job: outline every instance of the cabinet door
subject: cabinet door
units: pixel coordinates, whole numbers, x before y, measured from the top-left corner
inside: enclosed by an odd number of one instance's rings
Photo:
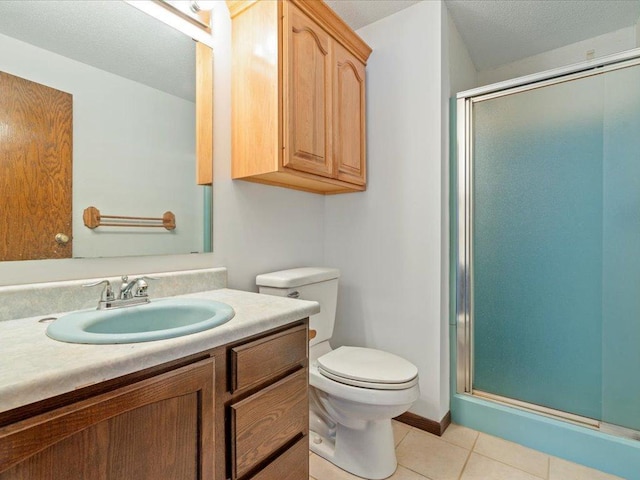
[[[214,378],[213,359],[207,359],[80,402],[45,413],[0,429],[0,480],[38,479],[43,480],[175,480],[202,479],[213,480],[214,412],[213,382]]]
[[[328,34],[311,20],[300,10],[289,2],[285,2],[284,35],[283,54],[284,52],[283,95],[284,125],[284,151],[283,166],[300,171],[328,177],[333,177],[331,120],[332,116],[331,85],[332,81],[330,47],[331,40]]]
[[[359,60],[338,43],[334,41],[333,58],[334,73],[333,110],[334,119],[333,130],[333,142],[336,177],[340,180],[364,186],[366,182],[366,134],[365,111],[365,67]]]

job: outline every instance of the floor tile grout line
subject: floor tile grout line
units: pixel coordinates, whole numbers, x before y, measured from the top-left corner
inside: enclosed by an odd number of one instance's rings
[[[472,452],[474,453],[485,458],[489,459],[501,464],[512,468],[527,474],[538,479],[544,480],[546,479],[523,469],[494,458],[477,452]]]
[[[547,455],[547,470],[546,479],[549,480],[550,476],[550,468],[551,456],[549,455]]]
[[[481,432],[477,432],[478,434],[475,439],[470,449],[472,452],[475,451],[475,448],[480,437]]]
[[[397,460],[397,465],[402,467],[418,475],[423,477],[427,480],[434,480],[430,477],[427,477],[427,476],[413,469],[406,465],[402,464],[398,461]],[[414,427],[409,426],[409,430],[395,448],[396,456],[397,458],[397,450],[401,443],[404,441],[411,431],[416,430],[421,431],[423,430],[418,429],[414,429]],[[396,470],[397,472],[397,467]]]
[[[469,449],[467,447],[453,442],[448,440],[444,438],[444,434],[439,436],[434,434],[431,434],[437,437],[451,445],[457,446],[465,449]],[[468,429],[474,431],[479,434],[475,436],[477,437],[476,438],[473,443],[471,449],[472,451],[479,436],[480,432],[472,429]],[[469,428],[463,426],[457,425],[464,428]]]
[[[547,457],[546,477],[541,477],[532,473],[521,468],[490,456],[486,454],[475,451],[475,448],[479,439],[483,432],[479,432],[479,434],[474,443],[473,450],[477,454],[490,459],[507,466],[511,467],[528,474],[533,476],[537,478],[541,478],[544,480],[548,480],[550,473],[550,462],[551,456],[545,453],[525,446],[517,443],[504,440],[508,442],[526,449],[531,450],[544,455]]]
[[[414,428],[408,425],[404,424],[402,425],[406,425],[408,427],[407,431],[402,438],[395,447],[396,450],[402,442],[403,441],[405,440],[408,435],[413,429]],[[402,422],[397,422],[400,423]]]
[[[411,468],[398,462],[398,466],[400,466],[409,471],[427,479],[428,480],[433,480],[431,477],[427,477],[426,475]]]
[[[468,454],[462,469],[459,475],[458,480],[461,480],[462,476],[463,476],[471,456],[474,451],[477,442],[480,436],[480,432],[479,431],[471,447],[469,450],[469,454]]]
[[[462,468],[458,477],[458,480],[461,480],[462,476],[463,476],[466,469],[468,463],[472,454],[474,453],[473,450],[469,450],[469,452],[466,458]]]

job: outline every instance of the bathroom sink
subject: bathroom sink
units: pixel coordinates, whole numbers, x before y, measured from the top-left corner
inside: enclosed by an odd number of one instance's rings
[[[105,344],[134,343],[173,338],[214,328],[229,321],[235,313],[232,307],[221,302],[199,299],[161,299],[142,305],[114,309],[98,310],[94,309],[74,312],[60,317],[48,326],[46,334],[53,339],[70,343]]]

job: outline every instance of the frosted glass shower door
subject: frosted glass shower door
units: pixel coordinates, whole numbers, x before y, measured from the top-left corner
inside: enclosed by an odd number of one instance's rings
[[[482,391],[592,418],[600,418],[602,409],[602,378],[603,160],[603,77],[595,76],[474,103],[473,109],[472,192],[473,310],[473,389]]]
[[[640,66],[626,67],[516,93],[473,101],[471,252],[473,293],[473,389],[595,419],[640,431]]]
[[[604,88],[603,235],[603,297],[602,340],[602,421],[640,431],[640,66],[613,71],[605,75]]]

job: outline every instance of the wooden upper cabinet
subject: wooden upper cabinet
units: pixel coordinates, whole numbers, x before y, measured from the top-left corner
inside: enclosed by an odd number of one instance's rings
[[[232,20],[233,63],[232,72],[232,178],[326,194],[361,191],[366,189],[365,64],[372,50],[324,2],[317,0],[228,0]]]
[[[284,84],[284,102],[287,112],[285,119],[285,144],[284,167],[329,177],[333,175],[333,167],[331,145],[331,106],[332,88],[331,37],[297,8],[287,3],[288,14],[285,18],[285,33],[287,40],[284,47],[287,57]]]
[[[340,45],[336,44],[334,49],[333,66],[334,82],[334,125],[333,142],[335,169],[339,180],[365,186],[366,181],[366,149],[365,140],[366,136],[365,107],[365,69],[363,64],[345,48]]]

